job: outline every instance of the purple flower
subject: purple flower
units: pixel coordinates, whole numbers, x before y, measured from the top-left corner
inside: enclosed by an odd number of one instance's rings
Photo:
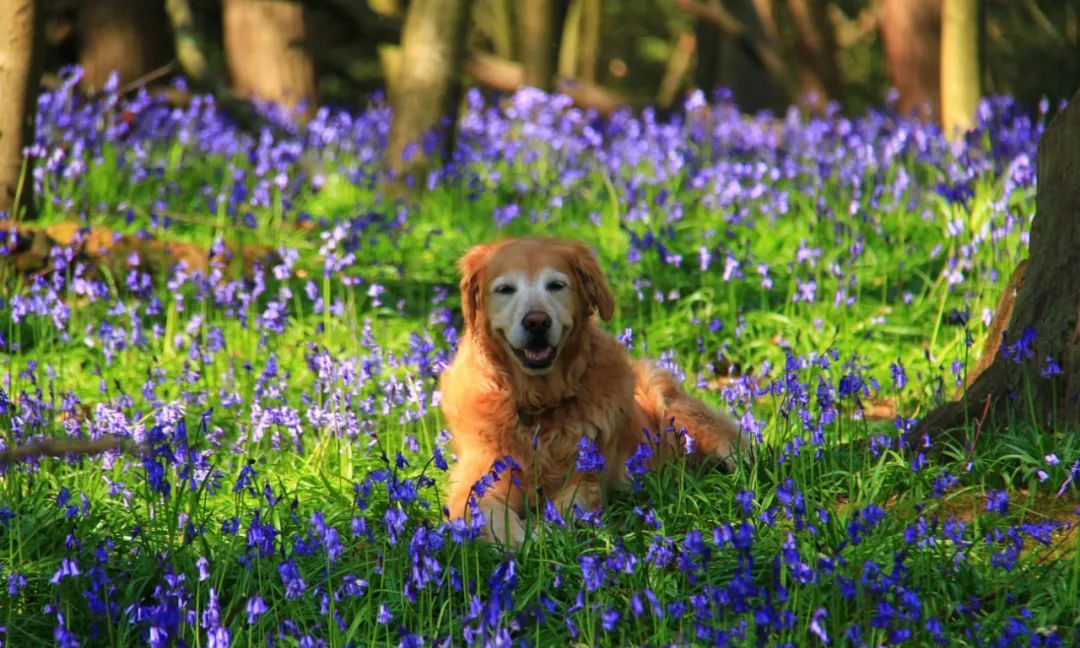
[[[278,570],[279,575],[285,587],[285,598],[288,600],[299,598],[304,595],[306,589],[306,585],[293,559],[289,559],[279,565]]]
[[[890,366],[893,387],[898,391],[903,389],[907,385],[908,379],[904,368],[899,359],[896,363],[892,363]]]
[[[809,623],[808,628],[810,633],[818,637],[821,642],[826,645],[830,643],[828,635],[823,623],[824,619],[828,616],[825,608],[817,608],[814,612]]]
[[[198,580],[202,582],[208,579],[210,575],[209,568],[209,562],[205,556],[200,556],[196,562],[196,566],[198,571]]]
[[[27,581],[24,575],[13,570],[8,576],[7,585],[7,591],[9,596],[14,597],[27,585]]]
[[[543,515],[545,522],[555,525],[557,527],[562,528],[566,526],[565,520],[556,507],[554,503],[551,499],[545,498],[543,513]]]
[[[1033,345],[1036,338],[1036,330],[1032,327],[1026,327],[1021,336],[1016,342],[1011,345],[1003,345],[1002,351],[1005,358],[1014,362],[1020,363],[1034,355]]]
[[[64,577],[72,577],[82,574],[76,561],[70,558],[64,557],[59,568],[50,579],[50,583],[57,586]]]
[[[990,490],[987,494],[987,501],[985,506],[985,510],[995,512],[1002,515],[1008,514],[1009,500],[1006,491]]]
[[[260,595],[256,594],[248,598],[245,608],[247,616],[247,621],[248,625],[253,625],[256,621],[258,617],[269,610],[266,604]]]
[[[754,496],[753,491],[743,490],[736,494],[735,500],[741,507],[742,513],[747,516],[753,514]]]
[[[626,461],[627,473],[634,485],[634,490],[640,490],[642,487],[639,479],[646,474],[648,470],[648,463],[654,454],[651,443],[647,441],[640,442],[631,457]]]
[[[583,435],[579,441],[578,446],[578,454],[575,467],[578,471],[585,472],[603,472],[605,468],[604,456],[600,453],[595,444],[588,436]]]
[[[397,544],[401,535],[404,531],[407,520],[407,516],[405,512],[399,508],[395,507],[389,507],[384,514],[384,522],[388,535],[390,544]]]
[[[1062,374],[1063,370],[1060,366],[1051,356],[1047,355],[1045,364],[1040,373],[1042,377],[1047,378]]]
[[[389,623],[394,617],[385,603],[380,603],[378,610],[376,619],[378,623],[384,625]]]

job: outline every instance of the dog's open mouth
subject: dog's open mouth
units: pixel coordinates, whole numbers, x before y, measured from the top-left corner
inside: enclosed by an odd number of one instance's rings
[[[534,345],[519,349],[514,348],[514,351],[525,367],[531,369],[544,369],[549,367],[553,362],[556,356],[557,350],[555,346],[545,345]]]

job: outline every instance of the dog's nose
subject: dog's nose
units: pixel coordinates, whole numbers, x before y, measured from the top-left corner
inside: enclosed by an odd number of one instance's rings
[[[525,330],[530,333],[545,333],[551,326],[551,317],[544,312],[534,311],[526,314],[522,321],[522,325]]]

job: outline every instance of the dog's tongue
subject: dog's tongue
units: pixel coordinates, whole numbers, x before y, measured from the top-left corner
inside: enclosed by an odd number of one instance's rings
[[[552,347],[544,347],[540,348],[524,348],[524,354],[529,361],[539,361],[547,359],[550,356],[553,349]]]

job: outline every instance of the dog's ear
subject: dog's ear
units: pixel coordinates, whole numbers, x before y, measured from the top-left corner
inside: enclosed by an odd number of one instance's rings
[[[496,246],[492,244],[482,244],[472,247],[459,261],[459,267],[461,275],[460,286],[461,306],[466,326],[474,332],[482,331],[484,327],[482,300],[482,294],[484,279],[484,269],[489,258]]]
[[[574,242],[571,246],[572,264],[578,279],[580,296],[587,307],[596,309],[602,319],[606,321],[610,320],[614,313],[615,303],[603,273],[600,268],[597,258],[589,248],[583,244]]]

